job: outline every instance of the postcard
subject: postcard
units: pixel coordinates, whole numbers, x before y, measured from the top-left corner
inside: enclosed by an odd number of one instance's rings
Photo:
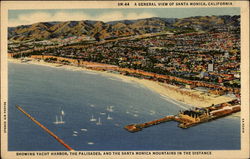
[[[29,158],[171,158],[249,158],[249,152],[249,1],[243,1],[22,1],[2,1],[1,6],[1,155],[2,159]]]

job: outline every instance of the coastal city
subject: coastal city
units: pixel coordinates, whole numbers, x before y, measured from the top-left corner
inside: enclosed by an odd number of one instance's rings
[[[125,128],[132,131],[153,125],[170,120],[181,122],[180,127],[187,128],[192,125],[224,116],[240,111],[240,83],[241,79],[240,72],[240,31],[239,16],[210,17],[206,16],[180,20],[172,19],[164,21],[164,25],[172,25],[167,28],[162,26],[162,19],[153,18],[140,21],[148,25],[144,27],[141,24],[138,28],[144,31],[143,33],[135,29],[132,31],[126,28],[136,22],[127,22],[123,21],[112,24],[105,24],[100,22],[88,22],[89,25],[93,23],[99,30],[86,35],[77,36],[71,33],[62,38],[56,37],[45,38],[46,34],[40,35],[38,39],[32,38],[24,39],[33,36],[31,31],[26,32],[20,27],[9,29],[8,55],[9,59],[19,59],[23,63],[28,63],[32,61],[51,63],[61,66],[67,65],[116,74],[148,80],[156,82],[168,89],[196,100],[203,100],[205,104],[207,102],[205,97],[192,92],[192,90],[200,91],[208,97],[215,99],[223,96],[228,99],[226,101],[210,102],[210,106],[198,106],[203,108],[196,108],[192,110],[187,110],[176,116],[166,117],[159,121],[140,125],[139,128],[134,125]],[[33,31],[42,30],[57,24],[38,23],[27,27],[33,28]],[[69,27],[77,26],[78,22],[71,21],[66,23]],[[213,19],[217,19],[212,26],[208,25]],[[160,21],[159,24],[153,25],[154,21]],[[204,114],[201,120],[197,121],[197,119]],[[223,24],[229,21],[230,23],[226,25]],[[108,35],[107,30],[112,30]],[[25,38],[18,34],[25,35]],[[195,21],[201,21],[201,24]]]

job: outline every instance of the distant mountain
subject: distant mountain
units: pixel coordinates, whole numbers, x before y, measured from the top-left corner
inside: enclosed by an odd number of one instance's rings
[[[236,26],[240,26],[240,16],[196,16],[198,17],[193,17],[178,19],[173,25],[173,26],[181,28],[184,27],[195,28],[199,27],[202,30],[209,30],[219,26],[222,27]]]
[[[53,38],[65,38],[73,36],[85,36],[92,37],[100,39],[112,38],[126,36],[139,35],[147,33],[153,33],[158,32],[179,30],[189,28],[187,29],[202,30],[208,30],[220,27],[226,27],[230,26],[239,27],[240,25],[240,16],[229,16],[201,16],[185,18],[178,19],[176,18],[163,18],[155,17],[143,19],[133,20],[124,20],[107,22],[86,20],[82,21],[76,21],[54,22],[43,22],[35,23],[31,25],[23,25],[15,27],[8,27],[8,39],[11,40],[21,41],[24,40],[45,40]]]

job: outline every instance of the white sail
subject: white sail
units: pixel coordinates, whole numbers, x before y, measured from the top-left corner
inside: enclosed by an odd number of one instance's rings
[[[56,114],[56,122],[55,120],[54,124],[58,124],[58,119]]]
[[[61,110],[61,115],[64,116],[65,114],[63,110]]]
[[[100,117],[99,116],[98,121],[96,124],[97,125],[102,125]]]
[[[110,112],[113,112],[114,111],[113,108],[115,106],[108,106],[106,110]]]
[[[90,120],[91,121],[97,121],[97,118],[96,120],[92,114],[92,116]]]
[[[62,116],[60,116],[60,120],[58,120],[58,116],[56,114],[56,122],[55,120],[54,124],[64,124],[65,122],[64,120],[63,122]]]
[[[62,118],[62,116],[60,116],[60,124],[61,124],[65,123]]]
[[[111,117],[110,117],[109,113],[107,119],[110,120],[114,119]]]

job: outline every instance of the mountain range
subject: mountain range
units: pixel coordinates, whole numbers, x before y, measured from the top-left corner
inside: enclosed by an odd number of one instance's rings
[[[48,40],[54,38],[65,38],[73,36],[77,36],[79,37],[84,36],[96,38],[101,39],[114,38],[127,36],[140,35],[147,33],[154,33],[168,31],[173,32],[190,29],[195,31],[199,30],[203,31],[207,31],[218,28],[233,27],[240,27],[240,16],[238,15],[233,16],[226,15],[222,16],[200,16],[185,18],[163,18],[155,17],[143,19],[133,20],[124,20],[107,22],[86,20],[78,21],[51,22],[42,22],[36,23],[29,25],[23,25],[15,27],[8,27],[8,39],[17,41],[30,40]]]

